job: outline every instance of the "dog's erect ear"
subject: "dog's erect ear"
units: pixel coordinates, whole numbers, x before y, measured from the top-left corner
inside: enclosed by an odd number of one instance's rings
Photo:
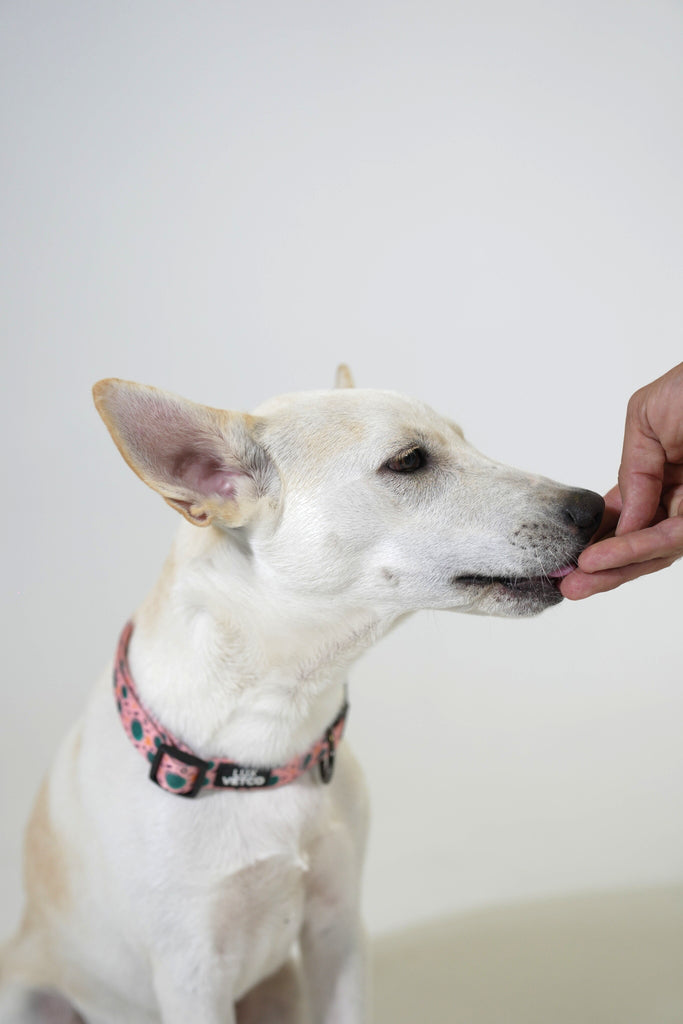
[[[95,404],[123,457],[133,470],[191,523],[205,527],[215,518],[232,527],[244,525],[250,518],[260,498],[277,487],[278,475],[269,457],[253,437],[254,417],[213,409],[151,387],[115,379],[99,381],[93,388]]]
[[[345,364],[341,364],[337,367],[335,382],[335,388],[339,389],[354,388],[355,386],[353,378],[349,367]]]

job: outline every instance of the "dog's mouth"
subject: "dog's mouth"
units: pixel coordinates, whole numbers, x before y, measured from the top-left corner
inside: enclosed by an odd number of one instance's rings
[[[572,563],[536,576],[524,576],[520,575],[500,576],[481,574],[464,575],[455,577],[453,583],[476,592],[487,593],[498,601],[503,600],[506,604],[510,602],[524,606],[526,611],[532,612],[559,602],[563,599],[559,587],[560,581],[577,567]]]
[[[498,576],[478,574],[458,576],[454,579],[454,583],[466,585],[487,585],[498,584],[510,590],[521,590],[526,591],[544,586],[558,587],[561,580],[576,568],[576,564],[569,564],[562,567],[537,576]]]

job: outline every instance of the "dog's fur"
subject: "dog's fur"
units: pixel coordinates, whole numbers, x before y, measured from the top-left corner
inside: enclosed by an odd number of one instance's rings
[[[573,562],[600,522],[601,498],[503,467],[472,449],[457,426],[422,404],[390,392],[352,389],[348,370],[341,368],[336,390],[277,397],[250,415],[213,410],[148,387],[110,379],[95,386],[95,404],[132,469],[185,517],[160,581],[136,614],[129,660],[141,699],[154,716],[202,757],[218,756],[253,765],[282,764],[306,750],[324,731],[342,705],[347,668],[357,656],[407,614],[425,608],[503,615],[531,615],[561,599],[552,574]],[[27,910],[18,934],[5,950],[0,1022],[86,1021],[90,1024],[170,1024],[297,1023],[304,1019],[298,974],[313,1024],[356,1024],[367,1019],[359,883],[366,833],[367,803],[360,772],[345,742],[340,746],[334,779],[324,786],[315,771],[280,789],[255,793],[205,792],[195,799],[179,799],[150,783],[144,761],[126,738],[115,709],[109,669],[100,680],[82,719],[67,738],[35,806],[26,847]]]

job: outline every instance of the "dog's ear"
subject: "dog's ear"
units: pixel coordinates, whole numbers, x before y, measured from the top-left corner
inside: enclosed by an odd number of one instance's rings
[[[335,382],[335,388],[339,389],[354,388],[355,386],[352,374],[349,368],[346,364],[341,364],[337,367]]]
[[[155,490],[191,523],[205,527],[215,518],[232,527],[244,525],[250,518],[260,498],[277,487],[278,476],[270,458],[252,435],[256,422],[252,416],[209,408],[155,388],[116,379],[99,381],[93,388],[95,404],[124,459],[143,481]]]

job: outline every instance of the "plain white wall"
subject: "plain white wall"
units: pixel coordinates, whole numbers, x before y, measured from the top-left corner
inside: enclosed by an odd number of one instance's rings
[[[2,139],[3,504],[3,672],[0,759],[2,875],[0,933],[19,915],[20,834],[38,781],[114,644],[119,628],[154,579],[175,526],[174,514],[127,471],[90,404],[89,387],[100,376],[115,375],[157,384],[211,404],[248,409],[275,392],[331,385],[336,362],[348,359],[360,385],[406,390],[461,421],[476,446],[501,459],[570,483],[606,490],[616,478],[625,402],[633,390],[681,360],[683,6],[669,2],[464,0],[457,2],[234,3],[204,0],[6,0],[0,7]],[[364,901],[373,932],[474,905],[580,890],[679,881],[683,875],[681,565],[610,594],[523,622],[421,614],[372,651],[354,670],[349,735],[367,770],[375,808]]]

